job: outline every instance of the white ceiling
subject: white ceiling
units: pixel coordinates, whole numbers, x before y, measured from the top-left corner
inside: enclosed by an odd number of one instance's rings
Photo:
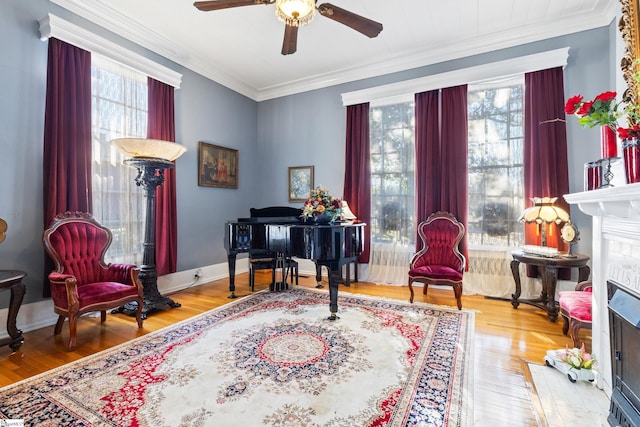
[[[326,0],[335,5],[382,23],[384,28],[377,38],[370,39],[351,29],[318,14],[312,22],[299,30],[297,53],[285,56],[280,54],[285,25],[275,17],[275,5],[256,5],[205,12],[195,9],[192,0],[50,0],[55,3],[105,28],[250,98],[259,101],[360,79],[413,68],[611,24],[620,6],[617,0]]]

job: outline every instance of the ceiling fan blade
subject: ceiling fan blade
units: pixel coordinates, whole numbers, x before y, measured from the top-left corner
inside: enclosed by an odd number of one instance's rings
[[[295,53],[297,49],[297,42],[298,26],[285,25],[285,30],[284,37],[281,54],[286,55]]]
[[[341,8],[328,3],[323,3],[317,7],[319,13],[328,18],[341,23],[371,38],[375,37],[384,29],[382,24]]]
[[[219,10],[229,8],[262,4],[271,4],[276,0],[212,0],[208,1],[198,1],[194,2],[194,6],[198,9],[202,11],[208,11]]]

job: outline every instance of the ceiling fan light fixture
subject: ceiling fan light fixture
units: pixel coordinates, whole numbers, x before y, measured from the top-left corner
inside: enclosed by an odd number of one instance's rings
[[[276,0],[276,14],[280,20],[286,23],[286,25],[299,27],[307,24],[312,21],[315,14],[315,0]]]

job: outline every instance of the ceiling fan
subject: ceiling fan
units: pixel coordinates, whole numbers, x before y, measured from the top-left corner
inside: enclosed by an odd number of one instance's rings
[[[312,20],[316,10],[319,14],[349,27],[371,38],[375,37],[384,29],[382,24],[328,3],[324,3],[316,6],[316,0],[212,0],[208,1],[196,1],[193,6],[202,11],[210,11],[237,7],[263,4],[268,5],[276,3],[276,16],[285,23],[285,31],[281,54],[286,55],[295,53],[297,49],[297,38],[298,28],[308,23]]]

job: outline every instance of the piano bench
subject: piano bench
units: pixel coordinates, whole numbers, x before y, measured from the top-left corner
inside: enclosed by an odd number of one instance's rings
[[[250,259],[249,264],[249,281],[252,293],[254,291],[255,281],[255,270],[271,270],[272,274],[271,283],[275,283],[276,275],[276,258],[262,258],[260,259]],[[291,281],[292,285],[295,277],[295,285],[299,285],[298,268],[298,262],[290,258],[285,261],[285,267],[292,277]]]

